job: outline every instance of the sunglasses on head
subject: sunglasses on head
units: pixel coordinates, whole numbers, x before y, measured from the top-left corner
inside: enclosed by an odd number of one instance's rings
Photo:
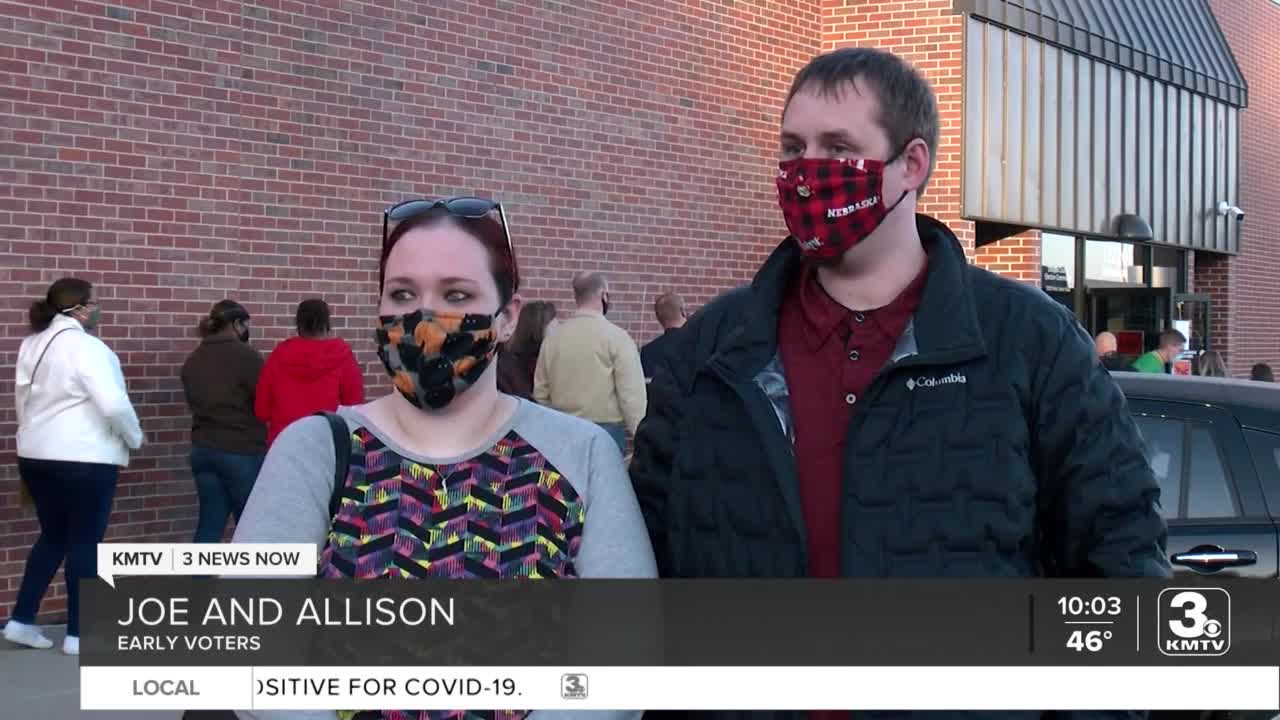
[[[385,251],[393,223],[397,224],[443,209],[450,215],[458,218],[474,220],[487,218],[496,210],[504,235],[507,251],[514,277],[518,277],[514,251],[507,221],[501,203],[490,199],[474,197],[454,197],[439,199],[424,198],[403,201],[384,210],[382,245]]]

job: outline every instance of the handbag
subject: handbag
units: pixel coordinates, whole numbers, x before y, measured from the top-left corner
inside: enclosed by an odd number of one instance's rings
[[[21,507],[30,507],[34,506],[34,499],[25,480],[20,478],[19,487],[19,498]],[[43,360],[49,349],[58,336],[72,328],[65,328],[56,333],[46,344],[39,357],[31,373],[32,383],[34,386],[34,380]]]

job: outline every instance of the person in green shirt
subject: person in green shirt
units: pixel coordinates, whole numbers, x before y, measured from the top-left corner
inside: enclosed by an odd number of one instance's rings
[[[1132,365],[1133,369],[1139,372],[1152,373],[1165,373],[1167,365],[1185,350],[1187,342],[1186,337],[1179,331],[1175,329],[1168,329],[1161,333],[1157,348],[1139,357]]]

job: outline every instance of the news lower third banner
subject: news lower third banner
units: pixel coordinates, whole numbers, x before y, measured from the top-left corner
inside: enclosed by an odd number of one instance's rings
[[[1205,706],[1204,687],[1229,687],[1229,709],[1280,709],[1280,583],[1256,580],[1209,582],[1002,580],[787,580],[361,581],[116,576],[113,586],[95,579],[82,585],[81,693],[83,709],[842,709],[1184,709]]]

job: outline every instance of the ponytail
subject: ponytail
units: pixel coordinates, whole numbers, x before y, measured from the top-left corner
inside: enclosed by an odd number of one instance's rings
[[[200,320],[198,327],[201,337],[208,337],[218,334],[236,321],[246,321],[250,319],[249,313],[243,306],[232,300],[228,299],[217,302],[211,309],[208,315]]]
[[[37,333],[45,331],[58,315],[70,309],[85,305],[90,301],[92,293],[92,284],[79,278],[67,277],[58,280],[51,284],[44,299],[33,302],[29,310],[29,323],[32,331]]]
[[[30,327],[33,333],[38,333],[42,332],[48,328],[59,312],[45,300],[37,300],[31,304],[29,311],[29,321]]]
[[[201,337],[208,337],[218,333],[225,328],[226,324],[221,318],[210,315],[201,319],[198,325],[198,330]]]

